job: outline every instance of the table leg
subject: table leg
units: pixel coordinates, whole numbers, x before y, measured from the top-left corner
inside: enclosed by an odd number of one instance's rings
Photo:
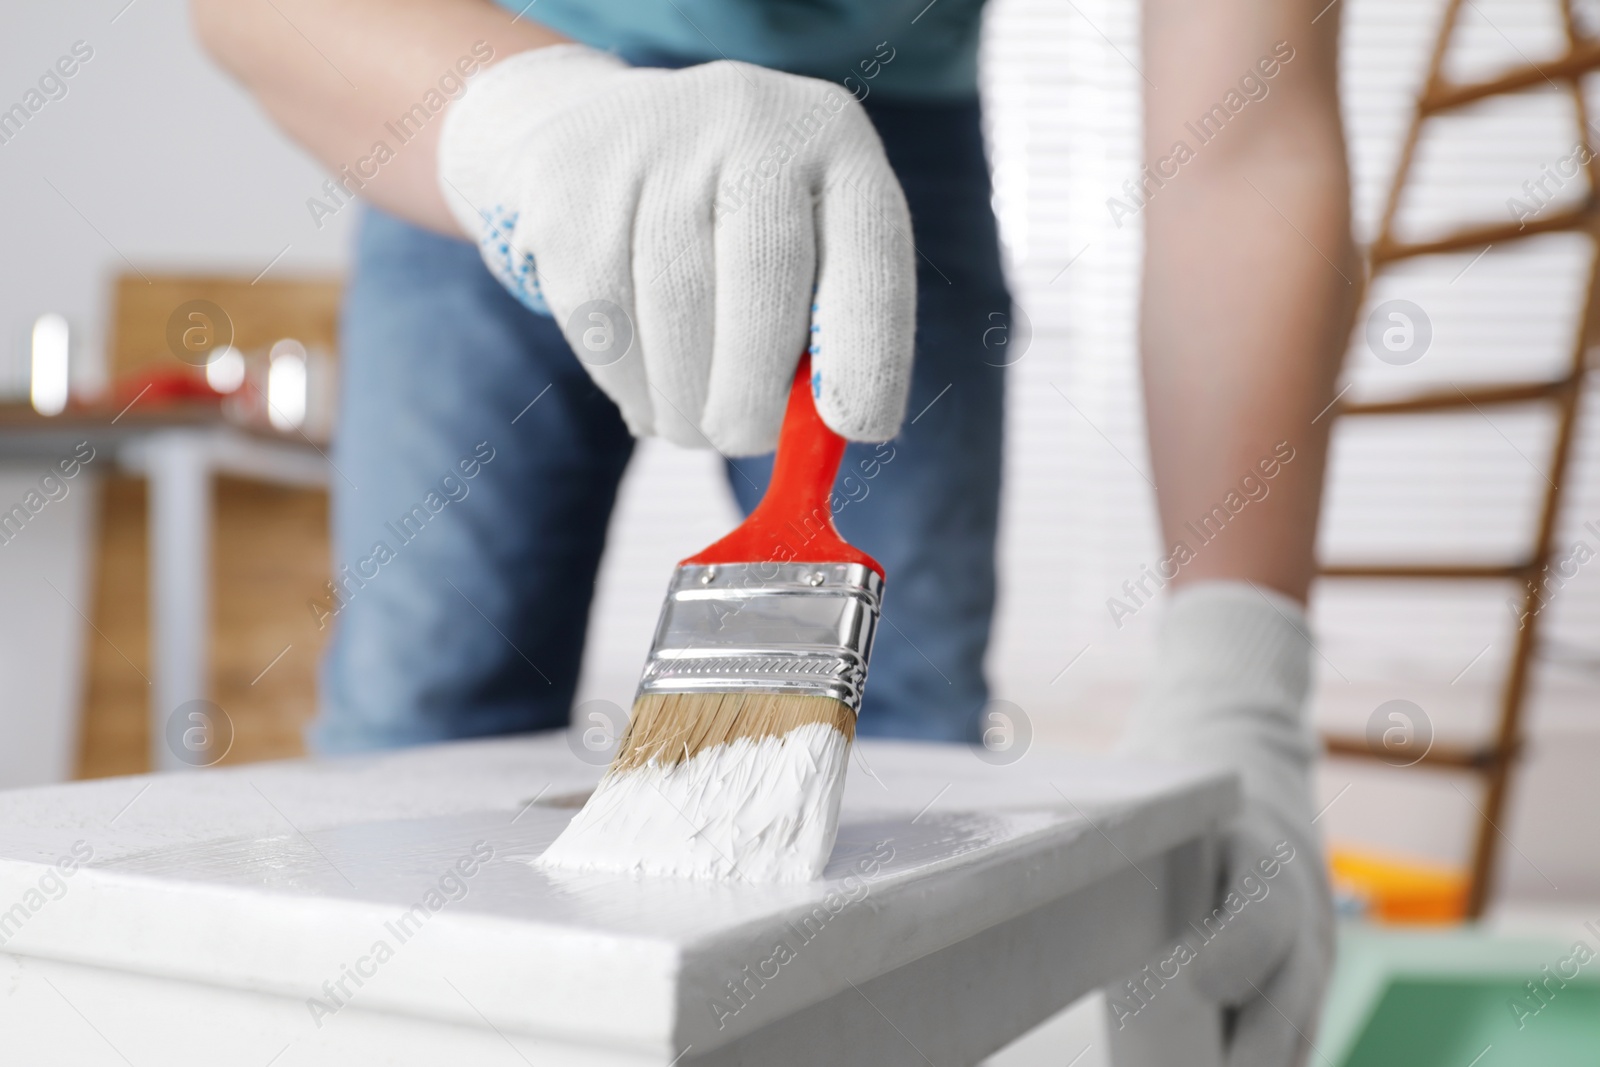
[[[1106,988],[1107,1034],[1112,1067],[1220,1067],[1223,1062],[1222,1015],[1216,1005],[1199,996],[1189,971],[1180,968],[1175,978],[1170,978],[1172,950],[1179,938],[1189,942],[1189,933],[1211,910],[1215,892],[1218,842],[1212,836],[1170,853],[1165,870],[1168,941],[1151,963],[1122,983]]]
[[[1190,1067],[1218,1067],[1222,1064],[1221,1015],[1216,1005],[1202,999],[1191,987],[1191,982],[1170,982],[1139,1011],[1136,1020],[1127,1020],[1120,1030],[1109,989],[1107,1019],[1111,1064],[1115,1067],[1170,1067],[1180,1064]]]
[[[208,764],[204,749],[207,731],[186,734],[201,746],[177,747],[169,740],[168,720],[185,703],[206,698],[208,687],[209,602],[212,478],[203,442],[195,435],[179,431],[155,435],[146,443],[145,462],[149,485],[148,506],[152,688],[150,711],[150,762],[152,770],[167,771]],[[186,735],[181,727],[176,733],[180,739]]]

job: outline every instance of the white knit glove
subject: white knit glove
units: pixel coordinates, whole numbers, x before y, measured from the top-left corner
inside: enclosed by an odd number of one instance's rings
[[[515,54],[481,74],[448,113],[439,149],[440,186],[463,230],[477,240],[491,272],[531,310],[553,316],[593,379],[617,404],[631,432],[739,456],[773,448],[797,358],[809,345],[818,410],[827,424],[849,439],[886,441],[900,428],[909,386],[915,311],[915,257],[906,202],[870,121],[853,96],[831,83],[729,61],[675,70],[632,68],[613,56],[577,44]]]
[[[1228,769],[1240,775],[1244,803],[1223,844],[1216,904],[1232,915],[1212,941],[1190,938],[1196,956],[1186,968],[1203,998],[1238,1011],[1224,1062],[1230,1067],[1286,1067],[1307,1062],[1333,954],[1332,905],[1313,819],[1310,774],[1317,747],[1305,712],[1310,682],[1309,631],[1303,610],[1291,599],[1243,582],[1208,582],[1183,588],[1171,597],[1162,626],[1155,669],[1121,747],[1130,754]]]

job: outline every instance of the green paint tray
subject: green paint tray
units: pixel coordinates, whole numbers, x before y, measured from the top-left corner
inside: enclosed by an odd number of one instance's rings
[[[1514,937],[1488,933],[1470,927],[1436,931],[1403,931],[1352,924],[1341,929],[1338,964],[1326,1006],[1313,1062],[1350,1067],[1600,1067],[1600,921],[1575,926],[1571,937]],[[1525,985],[1532,980],[1543,991],[1537,995]]]

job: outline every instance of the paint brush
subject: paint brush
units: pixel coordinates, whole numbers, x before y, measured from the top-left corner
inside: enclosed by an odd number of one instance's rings
[[[765,882],[815,879],[827,862],[836,834],[839,802],[883,592],[883,568],[839,537],[832,520],[832,487],[846,443],[820,420],[813,401],[808,356],[802,355],[790,393],[768,491],[756,509],[728,536],[679,564],[672,578],[627,729],[612,764],[591,798],[538,862],[539,866]]]

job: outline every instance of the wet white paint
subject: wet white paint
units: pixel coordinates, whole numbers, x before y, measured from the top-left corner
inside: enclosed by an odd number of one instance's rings
[[[848,739],[829,723],[808,723],[780,737],[742,738],[703,750],[689,760],[665,765],[656,760],[618,773],[608,773],[592,797],[536,864],[545,868],[752,882],[803,882],[820,876],[833,849],[848,758]]]

